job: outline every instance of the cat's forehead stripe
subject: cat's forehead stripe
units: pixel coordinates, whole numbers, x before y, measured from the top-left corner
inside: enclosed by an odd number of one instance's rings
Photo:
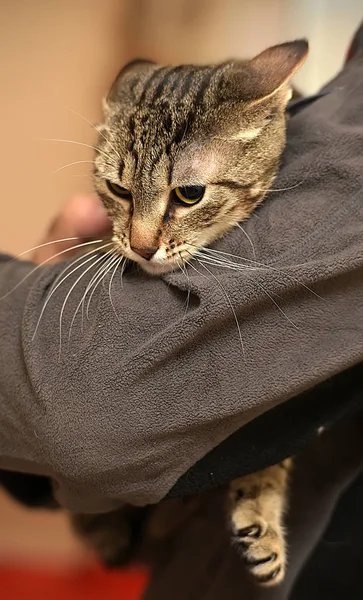
[[[195,72],[188,71],[181,74],[180,76],[176,77],[174,85],[175,85],[174,92],[176,93],[179,86],[179,94],[176,96],[179,101],[187,95],[190,91],[192,87],[195,80]]]
[[[159,164],[163,156],[168,156],[167,179],[170,186],[172,179],[173,161],[172,156],[196,118],[196,108],[203,103],[205,94],[215,74],[220,70],[221,66],[213,67],[202,66],[196,67],[181,65],[174,67],[155,67],[143,84],[137,105],[129,117],[128,128],[129,135],[128,150],[131,162],[127,169],[125,160],[121,159],[118,166],[118,177],[121,182],[126,174],[125,182],[130,179],[130,170],[140,175],[140,169],[148,173],[151,182],[159,169]],[[158,124],[150,110],[153,106],[158,110],[162,119],[159,124],[161,128],[159,133],[153,141],[152,148],[148,148],[149,131]],[[190,94],[194,97],[191,105],[181,101]],[[150,165],[145,169],[145,158],[153,157]],[[173,89],[173,97],[170,96]]]
[[[141,167],[142,158],[141,153],[146,155],[145,151],[150,124],[149,119],[153,118],[147,110],[153,107],[157,107],[162,117],[162,128],[158,141],[154,140],[153,145],[153,164],[150,173],[156,168],[164,153],[170,160],[168,178],[171,182],[172,167],[171,158],[173,151],[180,144],[188,129],[192,127],[197,116],[196,108],[202,106],[207,92],[216,75],[223,69],[224,65],[209,67],[202,66],[194,67],[183,65],[175,67],[156,67],[144,83],[135,111],[131,115],[129,121],[129,132],[130,138],[129,151],[134,160],[135,172]],[[136,134],[135,129],[136,121],[144,129]],[[193,97],[191,104],[189,99],[187,104],[183,103],[184,98],[189,97],[191,93]],[[120,179],[123,169],[120,164]],[[173,98],[170,96],[173,89]]]
[[[157,67],[153,72],[149,78],[147,79],[145,83],[139,100],[139,104],[143,104],[144,103],[147,96],[149,90],[152,86],[154,81],[159,75],[160,71],[164,68],[161,67]]]
[[[152,104],[161,97],[163,92],[169,81],[172,74],[172,70],[168,67],[162,67],[158,72],[159,77],[157,79],[157,83],[155,88],[152,92],[151,98],[149,99],[149,103]]]
[[[206,72],[202,78],[198,89],[196,95],[195,102],[197,106],[203,103],[205,95],[215,76],[217,76],[223,67],[223,65],[218,65],[215,67],[210,69]]]
[[[138,108],[139,108],[145,105],[151,105],[161,96],[163,91],[175,72],[176,69],[169,67],[157,67],[149,77],[144,84],[138,103]]]
[[[178,66],[173,68],[172,71],[172,75],[173,75],[169,90],[169,93],[172,94],[174,93],[177,86],[179,82],[179,78],[178,75],[184,71],[184,65],[180,65]]]
[[[218,65],[214,67],[193,67],[184,65],[175,67],[159,67],[154,70],[144,84],[138,103],[137,109],[140,110],[142,107],[154,105],[157,101],[164,98],[170,102],[172,92],[176,101],[180,101],[192,91],[195,99],[193,103],[197,106],[203,103],[205,94],[213,80],[215,75],[221,70],[225,68],[225,65]]]

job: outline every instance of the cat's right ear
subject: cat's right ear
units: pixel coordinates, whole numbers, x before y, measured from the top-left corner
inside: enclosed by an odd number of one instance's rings
[[[308,43],[305,39],[301,39],[270,47],[248,62],[237,62],[232,63],[230,70],[226,72],[222,93],[225,100],[242,100],[253,103],[257,103],[277,95],[281,91],[284,104],[290,99],[289,81],[306,59],[309,48]]]
[[[137,81],[147,78],[157,66],[155,62],[144,59],[135,59],[124,66],[118,74],[111,87],[110,91],[104,101],[104,110],[107,110],[109,106],[123,100],[131,99],[130,97]]]

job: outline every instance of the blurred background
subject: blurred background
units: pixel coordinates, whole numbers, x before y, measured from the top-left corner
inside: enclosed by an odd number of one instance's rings
[[[270,45],[300,37],[308,37],[311,47],[310,57],[295,79],[294,84],[301,93],[310,94],[331,78],[342,65],[352,36],[363,16],[363,0],[31,0],[0,0],[0,62],[1,92],[0,99],[1,133],[0,161],[1,167],[0,231],[1,251],[19,253],[36,244],[48,223],[65,200],[75,194],[93,191],[90,178],[92,149],[72,142],[93,145],[96,134],[87,121],[98,123],[101,117],[101,100],[121,66],[134,57],[144,57],[167,63],[194,62],[203,63],[234,58],[248,58]],[[70,532],[64,515],[24,510],[0,493],[0,593],[2,598],[16,600],[41,599],[40,590],[51,576],[57,592],[51,594],[56,598],[104,598],[138,599],[144,578],[129,576],[127,589],[123,574],[107,576],[109,592],[101,572]]]

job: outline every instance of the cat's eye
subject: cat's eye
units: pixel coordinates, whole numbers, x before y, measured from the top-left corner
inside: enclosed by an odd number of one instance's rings
[[[106,180],[106,184],[109,190],[115,195],[126,200],[131,200],[132,196],[131,192],[127,189],[112,182],[108,180]]]
[[[203,197],[205,192],[205,186],[197,185],[190,186],[176,187],[173,191],[174,201],[179,204],[189,205],[193,205],[200,201]]]

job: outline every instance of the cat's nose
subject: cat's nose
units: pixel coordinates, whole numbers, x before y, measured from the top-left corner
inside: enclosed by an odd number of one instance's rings
[[[136,253],[147,260],[150,260],[152,257],[156,252],[158,248],[158,247],[155,246],[147,247],[140,248],[135,246],[131,246],[131,249]]]

